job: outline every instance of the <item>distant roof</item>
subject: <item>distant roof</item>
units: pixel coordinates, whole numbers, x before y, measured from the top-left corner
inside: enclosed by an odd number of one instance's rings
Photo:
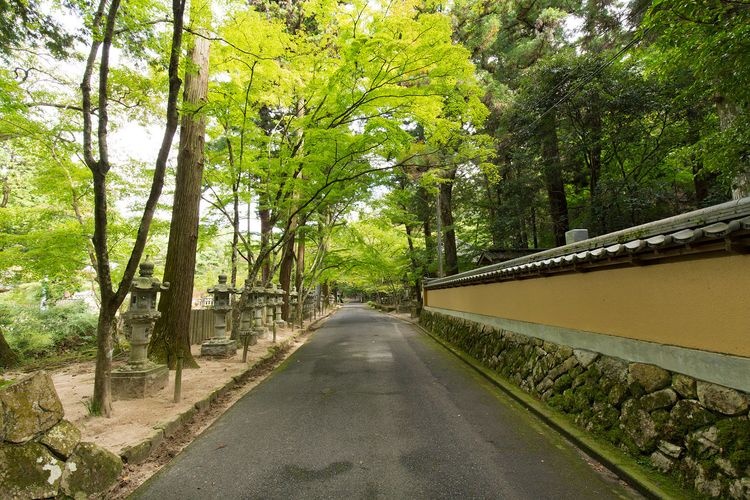
[[[540,252],[549,249],[543,248],[492,248],[480,252],[475,261],[478,264],[492,264],[507,261],[516,258]]]
[[[700,254],[721,252],[750,253],[750,197],[737,200],[615,232],[496,264],[483,267],[448,277],[426,280],[425,289],[434,289],[545,276],[558,273],[618,266],[639,265],[650,262]]]

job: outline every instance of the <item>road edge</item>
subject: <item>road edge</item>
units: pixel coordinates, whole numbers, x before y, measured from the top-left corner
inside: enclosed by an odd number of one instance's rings
[[[549,427],[563,436],[575,446],[599,462],[617,476],[646,497],[655,499],[672,498],[698,498],[677,485],[675,481],[654,471],[647,470],[634,459],[609,443],[602,442],[578,427],[567,417],[544,404],[481,364],[466,352],[432,333],[416,321],[389,314],[383,313],[413,326],[454,355],[487,380],[533,414]]]

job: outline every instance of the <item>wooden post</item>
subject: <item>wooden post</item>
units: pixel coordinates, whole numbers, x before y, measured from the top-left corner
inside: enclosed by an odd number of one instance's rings
[[[178,355],[176,365],[175,377],[174,388],[174,402],[178,404],[181,400],[181,382],[183,363],[183,355],[182,351],[178,351]]]

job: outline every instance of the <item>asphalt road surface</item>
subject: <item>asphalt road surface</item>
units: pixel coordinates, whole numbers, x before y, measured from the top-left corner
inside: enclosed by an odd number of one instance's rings
[[[428,337],[410,325],[361,306],[346,306],[330,319],[270,377],[240,400],[166,467],[135,493],[135,498],[174,499],[241,498],[255,499],[328,498],[354,499],[487,498],[529,499],[550,498],[634,498],[636,493],[596,467],[585,456]]]

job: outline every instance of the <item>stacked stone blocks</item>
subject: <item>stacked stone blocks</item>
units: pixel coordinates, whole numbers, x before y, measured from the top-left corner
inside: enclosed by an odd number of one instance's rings
[[[459,347],[496,372],[511,380],[524,390],[562,412],[572,416],[576,424],[618,446],[634,456],[646,459],[656,468],[673,475],[702,494],[713,497],[750,498],[750,395],[740,391],[699,380],[652,365],[634,363],[588,351],[579,350],[493,327],[423,311],[420,322],[433,333]]]
[[[122,460],[112,453],[92,443],[81,442],[81,432],[71,423],[63,419],[63,408],[49,376],[43,372],[38,372],[0,390],[0,498],[16,499],[100,497],[114,485],[122,469]]]

